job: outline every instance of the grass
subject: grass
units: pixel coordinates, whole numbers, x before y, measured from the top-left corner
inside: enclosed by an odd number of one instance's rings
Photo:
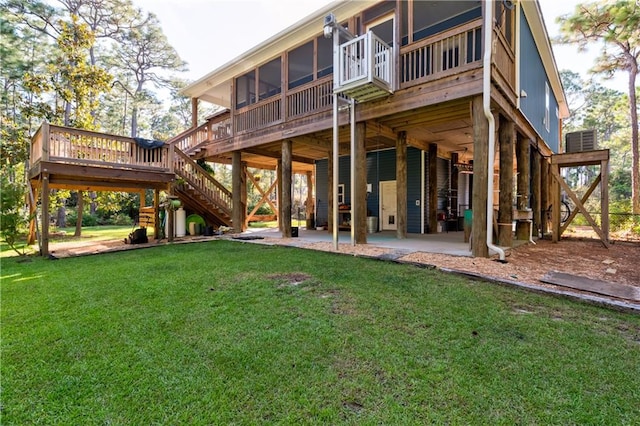
[[[408,266],[319,252],[226,241],[214,241],[52,261],[41,259],[21,263],[15,258],[2,259],[1,286],[2,308],[2,425],[44,424],[320,424],[633,424],[640,416],[640,317]]]

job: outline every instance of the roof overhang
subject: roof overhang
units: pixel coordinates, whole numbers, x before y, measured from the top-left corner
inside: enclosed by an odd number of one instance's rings
[[[558,103],[560,119],[569,117],[570,113],[567,102],[550,41],[539,4],[539,0],[534,1],[520,1],[521,6],[524,11],[540,55],[552,90]]]
[[[293,25],[287,28],[251,49],[184,88],[181,93],[188,97],[201,99],[227,108],[231,107],[231,84],[234,78],[278,56],[283,52],[288,50],[307,40],[319,35],[323,32],[323,19],[328,13],[332,13],[336,16],[337,22],[342,22],[378,2],[374,0],[337,0],[327,5]]]

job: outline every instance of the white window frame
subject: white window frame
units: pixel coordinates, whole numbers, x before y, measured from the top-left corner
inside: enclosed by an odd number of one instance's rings
[[[548,84],[545,80],[545,110],[543,122],[546,130],[550,132],[550,89]]]

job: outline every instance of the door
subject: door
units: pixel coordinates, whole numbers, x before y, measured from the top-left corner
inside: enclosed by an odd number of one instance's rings
[[[396,181],[380,181],[380,216],[381,220],[380,225],[380,230],[397,230],[397,197]]]

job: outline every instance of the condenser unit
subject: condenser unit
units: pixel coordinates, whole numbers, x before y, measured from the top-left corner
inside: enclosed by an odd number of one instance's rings
[[[565,134],[566,150],[567,153],[572,152],[579,152],[595,150],[597,149],[597,132],[594,128],[589,130],[585,130],[574,132],[569,133]]]

